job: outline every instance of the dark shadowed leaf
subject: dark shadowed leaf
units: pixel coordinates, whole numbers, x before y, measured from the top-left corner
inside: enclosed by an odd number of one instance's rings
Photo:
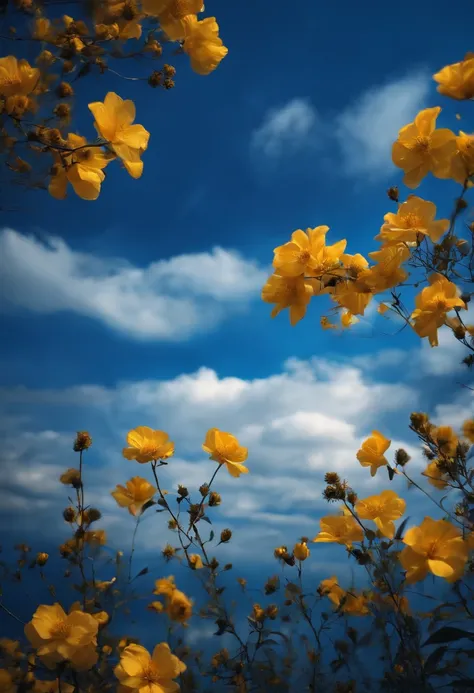
[[[453,627],[446,626],[442,628],[431,635],[425,642],[422,646],[452,642],[464,638],[474,638],[474,633],[463,630]]]
[[[424,664],[424,668],[427,675],[429,675],[433,673],[437,670],[438,666],[445,654],[448,649],[448,645],[443,645],[434,650],[429,656]]]
[[[401,540],[407,523],[409,519],[407,516],[398,528],[394,537],[394,541]]]

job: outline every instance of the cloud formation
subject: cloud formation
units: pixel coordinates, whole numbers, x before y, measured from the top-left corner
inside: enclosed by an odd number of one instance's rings
[[[215,247],[209,252],[182,255],[152,263],[143,269],[119,259],[102,260],[92,255],[72,250],[62,239],[49,237],[43,242],[10,229],[4,229],[0,234],[0,272],[2,276],[2,290],[0,298],[0,308],[7,310],[22,308],[36,313],[45,314],[67,311],[95,319],[135,339],[173,341],[184,340],[199,332],[212,330],[232,311],[240,311],[251,298],[257,295],[268,274],[255,262],[243,258],[236,251]]]
[[[309,100],[300,98],[295,98],[277,108],[270,109],[265,115],[262,124],[252,133],[251,145],[254,150],[269,159],[276,159],[281,156],[295,153],[303,147],[314,141],[318,128],[319,120],[315,110]]]

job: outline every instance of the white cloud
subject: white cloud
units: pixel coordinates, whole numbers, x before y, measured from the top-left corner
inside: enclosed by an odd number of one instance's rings
[[[278,108],[271,109],[267,112],[261,125],[252,133],[252,148],[270,159],[277,158],[284,154],[294,153],[308,144],[308,140],[314,137],[319,120],[315,110],[307,99],[295,98]]]
[[[368,90],[337,116],[335,133],[340,149],[345,173],[352,176],[364,175],[372,178],[389,175],[393,172],[393,165],[391,161],[391,145],[396,139],[400,128],[411,121],[419,110],[425,106],[430,84],[429,75],[419,72]]]
[[[210,252],[186,254],[155,262],[142,269],[113,258],[105,260],[73,250],[60,238],[49,238],[44,242],[20,234],[10,229],[4,229],[0,234],[0,272],[2,276],[2,293],[0,299],[4,309],[25,308],[33,312],[44,314],[68,311],[93,318],[136,339],[165,340],[176,341],[188,338],[195,333],[212,329],[228,315],[229,311],[240,311],[247,300],[257,295],[268,274],[254,262],[242,258],[237,252],[216,247]]]

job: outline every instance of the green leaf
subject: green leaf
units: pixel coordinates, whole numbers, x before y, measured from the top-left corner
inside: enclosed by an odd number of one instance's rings
[[[213,539],[215,535],[214,531],[212,530],[210,534],[208,542],[209,541],[210,543]]]
[[[437,631],[427,639],[422,646],[452,642],[464,638],[474,639],[474,633],[453,627],[446,626]]]
[[[135,577],[137,578],[141,576],[146,575],[149,571],[148,567],[144,567]]]
[[[399,527],[394,537],[394,541],[401,540],[407,523],[410,517],[406,517]]]

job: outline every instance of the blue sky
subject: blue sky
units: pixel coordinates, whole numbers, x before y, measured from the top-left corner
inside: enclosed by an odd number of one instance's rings
[[[331,242],[347,237],[349,253],[376,250],[373,239],[391,205],[385,190],[402,179],[390,160],[390,147],[398,132],[423,107],[442,105],[441,125],[457,129],[456,112],[473,122],[469,107],[438,96],[431,75],[445,64],[459,60],[472,46],[468,19],[473,5],[460,0],[450,13],[442,2],[399,2],[392,9],[376,1],[315,4],[296,0],[291,4],[258,0],[222,4],[208,0],[205,15],[216,15],[229,54],[215,73],[205,78],[192,73],[184,55],[176,59],[176,88],[168,93],[124,80],[83,79],[77,82],[77,132],[94,137],[87,101],[101,100],[109,89],[137,102],[137,121],[152,131],[142,179],[134,181],[117,165],[109,166],[98,202],[83,202],[70,192],[67,202],[57,202],[43,192],[8,190],[9,212],[2,212],[0,267],[2,273],[0,366],[4,473],[8,478],[1,511],[8,542],[36,535],[38,543],[54,541],[65,533],[56,520],[66,496],[56,480],[62,468],[75,465],[71,444],[76,429],[89,429],[95,442],[90,454],[91,500],[100,505],[112,543],[129,540],[133,524],[105,493],[143,470],[120,458],[126,432],[139,424],[165,429],[176,443],[176,457],[166,470],[163,485],[170,490],[180,481],[195,489],[214,471],[200,449],[206,430],[214,426],[236,433],[249,449],[249,476],[235,481],[222,470],[217,486],[225,498],[215,526],[239,528],[234,542],[222,552],[237,563],[250,547],[259,557],[264,547],[271,565],[273,547],[318,532],[317,518],[328,508],[321,501],[323,472],[335,468],[366,495],[386,485],[386,477],[372,481],[354,458],[361,440],[377,427],[393,439],[392,451],[403,444],[412,454],[415,475],[423,466],[407,427],[410,412],[422,407],[447,424],[473,413],[473,393],[457,384],[473,382],[459,364],[463,353],[442,334],[439,349],[431,350],[408,331],[371,313],[349,334],[335,335],[318,327],[326,304],[313,302],[304,321],[291,329],[286,313],[273,320],[259,293],[271,267],[273,248],[287,241],[293,229],[328,224]],[[430,178],[423,183],[418,194],[437,203],[440,216],[449,216],[458,186]],[[314,545],[313,552],[329,572],[348,564],[342,553]],[[138,549],[144,553],[161,548],[166,535],[144,530]],[[145,77],[152,69],[139,62],[126,73]],[[251,542],[258,531],[261,543]]]

